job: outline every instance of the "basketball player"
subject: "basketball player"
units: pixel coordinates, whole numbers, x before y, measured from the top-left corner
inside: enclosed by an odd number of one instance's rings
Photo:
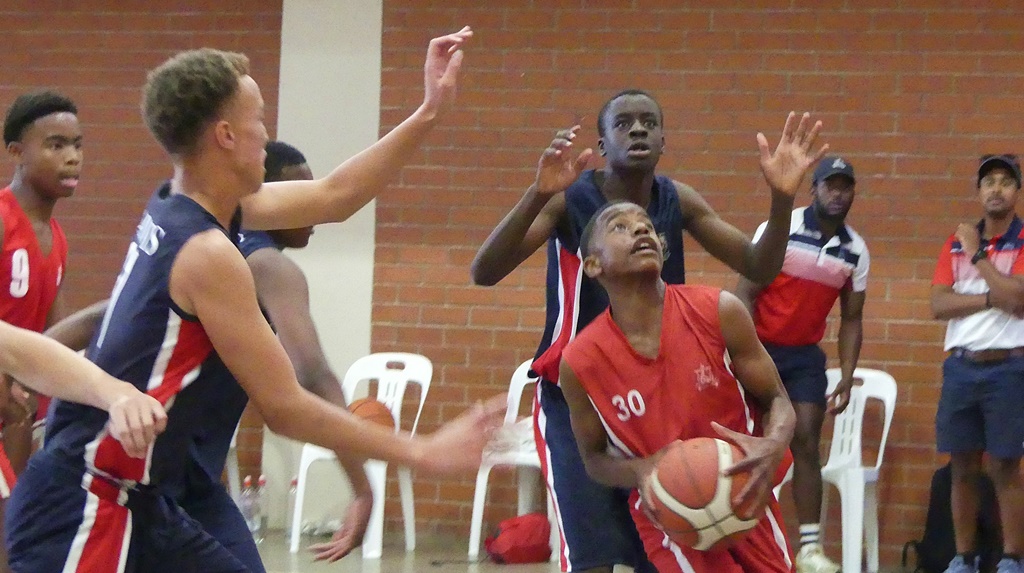
[[[52,214],[58,200],[72,195],[79,181],[82,158],[82,133],[77,116],[77,107],[69,98],[52,91],[39,91],[21,95],[10,105],[4,123],[4,142],[8,152],[16,163],[13,179],[8,187],[0,191],[0,280],[9,287],[0,289],[0,319],[16,326],[39,332],[63,316],[64,306],[60,291],[67,258],[67,242],[62,229]],[[7,456],[16,475],[23,470],[31,451],[33,407],[4,409],[3,437],[0,466],[5,465]],[[40,419],[45,416],[48,400],[40,395],[37,405]],[[0,392],[10,393],[9,384],[0,385]]]
[[[70,403],[58,402],[52,410],[45,449],[34,457],[12,496],[7,519],[7,544],[13,568],[19,571],[247,571],[247,567],[183,511],[161,484],[183,484],[194,437],[223,422],[217,410],[244,390],[271,429],[294,439],[439,473],[477,468],[484,445],[501,419],[504,396],[479,405],[430,436],[414,438],[355,420],[353,416],[301,389],[283,349],[260,312],[252,277],[234,241],[240,215],[251,228],[298,228],[322,222],[344,220],[380,192],[414,152],[453,96],[464,44],[472,33],[468,28],[430,41],[425,69],[425,98],[416,112],[373,146],[342,164],[324,179],[262,184],[267,133],[262,120],[262,98],[243,55],[204,49],[180,53],[151,72],[144,89],[143,112],[149,128],[172,157],[175,176],[150,199],[111,296],[109,307],[87,355],[107,372],[124,378],[168,406],[168,425],[143,462],[133,461],[106,437],[100,417]]]
[[[245,230],[239,233],[239,247],[252,273],[260,306],[269,318],[295,370],[298,381],[304,388],[341,407],[346,405],[339,383],[326,361],[309,311],[307,283],[301,269],[280,249],[306,247],[313,227],[266,232]],[[206,532],[253,572],[264,571],[257,547],[246,524],[239,514],[230,510],[235,504],[220,480],[235,428],[247,403],[247,396],[240,389],[218,404],[216,411],[209,413],[203,432],[197,432],[193,440],[190,459],[181,484],[161,483],[162,490],[173,494],[175,500],[189,516],[198,521]],[[373,503],[372,491],[362,466],[363,459],[351,457],[346,449],[335,452],[351,483],[354,494],[342,526],[329,542],[311,546],[318,560],[337,561],[360,544],[368,523]],[[273,140],[266,145],[265,181],[313,180],[312,173],[302,152],[285,143]],[[93,333],[100,325],[102,314],[93,306],[58,323],[46,333],[62,333],[65,340],[80,340],[82,336],[67,334],[73,331]]]
[[[299,382],[303,387],[331,403],[344,408],[346,403],[339,381],[327,362],[310,313],[307,280],[295,261],[281,253],[284,248],[299,249],[306,247],[313,232],[312,226],[303,228],[267,231],[243,231],[239,246],[253,275],[257,296],[294,368]],[[353,494],[341,527],[328,542],[310,546],[317,560],[337,561],[361,544],[373,508],[373,494],[363,466],[365,459],[351,456],[347,450],[342,449],[335,452],[344,472],[348,476]],[[266,145],[265,181],[312,180],[313,176],[305,157],[297,148],[280,141],[271,141]]]
[[[654,172],[665,146],[662,109],[649,93],[628,89],[610,98],[598,115],[599,150],[606,159],[605,169],[583,171],[593,152],[587,149],[574,158],[571,153],[579,126],[559,132],[540,159],[534,184],[482,245],[473,262],[472,275],[475,284],[495,285],[547,241],[546,326],[532,368],[540,377],[534,431],[550,493],[554,500],[562,538],[561,561],[562,570],[609,572],[616,563],[646,569],[643,550],[626,506],[626,492],[598,484],[588,478],[571,431],[568,408],[557,383],[563,346],[608,306],[607,296],[598,284],[581,272],[579,234],[598,208],[612,200],[628,200],[646,208],[665,247],[662,279],[671,284],[684,283],[683,231],[687,231],[711,254],[745,276],[760,283],[772,281],[782,265],[794,197],[803,172],[825,152],[827,144],[815,153],[812,149],[821,125],[805,114],[797,121],[793,113],[787,117],[781,141],[773,154],[768,153],[767,141],[758,133],[759,145],[763,148],[761,168],[772,191],[769,224],[764,239],[756,243],[721,218],[694,188]]]
[[[70,99],[51,91],[39,91],[18,96],[8,110],[4,122],[4,143],[15,164],[13,180],[0,194],[0,284],[7,285],[0,288],[0,319],[16,326],[38,332],[62,316],[64,307],[60,293],[67,257],[67,245],[64,233],[52,214],[58,200],[72,195],[78,183],[82,160],[82,133],[77,117],[77,107]],[[49,401],[42,395],[34,406],[21,389],[6,378],[0,384],[0,418],[3,428],[0,446],[0,508],[1,517],[16,476],[23,471],[32,448],[32,427],[36,411],[41,419],[45,414]],[[5,571],[7,560],[0,550],[0,572]]]
[[[730,293],[706,286],[667,285],[661,278],[664,247],[649,216],[641,206],[618,201],[600,209],[584,231],[581,241],[584,273],[605,287],[611,306],[586,327],[566,346],[560,369],[561,386],[570,410],[572,426],[588,474],[601,484],[632,489],[630,509],[648,557],[659,572],[732,573],[787,572],[793,567],[778,504],[771,493],[772,482],[794,431],[795,414],[771,360],[757,338],[751,318],[740,301]],[[636,492],[648,477],[660,451],[675,440],[718,436],[739,445],[747,457],[726,471],[727,475],[750,471],[750,481],[732,500],[735,507],[752,502],[758,513],[763,515],[753,530],[726,549],[704,552],[677,545],[644,513]]]

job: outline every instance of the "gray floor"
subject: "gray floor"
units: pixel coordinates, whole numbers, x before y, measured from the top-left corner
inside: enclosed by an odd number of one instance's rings
[[[311,573],[315,572],[348,573],[362,572],[369,573],[402,573],[413,572],[436,573],[468,572],[472,573],[501,571],[519,573],[555,573],[559,571],[557,564],[544,564],[513,566],[494,564],[486,561],[470,564],[466,562],[467,539],[453,538],[436,538],[417,536],[417,550],[407,555],[401,537],[393,540],[385,537],[382,560],[363,560],[358,551],[333,564],[314,562],[304,546],[312,541],[305,538],[299,552],[293,555],[288,552],[286,539],[283,531],[269,531],[268,537],[259,546],[268,573]]]

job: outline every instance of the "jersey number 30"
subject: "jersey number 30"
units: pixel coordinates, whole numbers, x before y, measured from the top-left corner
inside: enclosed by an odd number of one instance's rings
[[[9,291],[11,296],[15,298],[21,298],[25,296],[29,289],[29,282],[30,274],[28,253],[26,249],[22,248],[14,251],[12,255],[11,266],[11,281]]]
[[[634,389],[627,392],[626,397],[619,395],[612,396],[611,402],[618,410],[617,417],[623,422],[627,421],[633,417],[642,417],[646,411],[646,407],[642,396],[638,390]]]

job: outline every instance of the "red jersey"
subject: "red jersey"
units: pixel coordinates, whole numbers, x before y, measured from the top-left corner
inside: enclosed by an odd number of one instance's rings
[[[67,257],[67,244],[65,236],[57,221],[51,218],[50,225],[53,238],[51,251],[47,255],[41,251],[31,221],[19,205],[9,187],[0,191],[0,214],[4,227],[2,250],[0,250],[0,281],[6,286],[0,286],[0,319],[19,327],[39,332],[45,329],[47,317],[56,297],[62,280]]]
[[[675,440],[699,437],[719,437],[711,426],[712,420],[741,433],[760,433],[760,415],[756,405],[748,400],[741,385],[733,375],[720,326],[718,309],[720,289],[702,286],[666,285],[659,357],[653,359],[637,354],[607,310],[586,327],[567,348],[564,355],[600,415],[612,445],[630,457],[648,457]]]
[[[48,255],[42,252],[30,220],[18,203],[10,188],[0,189],[0,216],[4,227],[2,248],[0,252],[0,319],[16,326],[37,332],[45,330],[48,315],[55,300],[62,281],[67,258],[67,244],[65,235],[56,220],[51,217],[52,246]],[[39,395],[37,419],[45,418],[49,401],[47,397]]]
[[[720,289],[702,286],[666,285],[660,346],[657,359],[637,354],[607,309],[570,342],[563,354],[599,414],[612,446],[627,457],[648,457],[675,440],[702,437],[720,438],[711,425],[712,420],[734,431],[761,436],[761,409],[747,397],[743,388],[732,372],[719,318]],[[636,490],[630,498],[631,512],[650,561],[663,573],[730,573],[734,572],[781,573],[792,571],[792,560],[777,500],[771,499],[764,517],[741,541],[728,548],[711,553],[677,546],[640,511]]]

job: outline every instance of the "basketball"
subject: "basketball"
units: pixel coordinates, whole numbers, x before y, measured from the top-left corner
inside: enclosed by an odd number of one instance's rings
[[[760,518],[761,508],[751,507],[733,507],[732,499],[746,484],[750,474],[726,476],[722,472],[745,456],[739,448],[722,440],[711,438],[696,438],[671,444],[656,466],[645,488],[645,494],[653,517],[674,543],[703,551],[708,551],[725,547],[754,527]],[[754,516],[751,520],[739,516]]]
[[[394,419],[390,410],[386,405],[372,398],[363,398],[353,401],[349,406],[349,411],[356,416],[367,421],[394,429],[395,427]]]

